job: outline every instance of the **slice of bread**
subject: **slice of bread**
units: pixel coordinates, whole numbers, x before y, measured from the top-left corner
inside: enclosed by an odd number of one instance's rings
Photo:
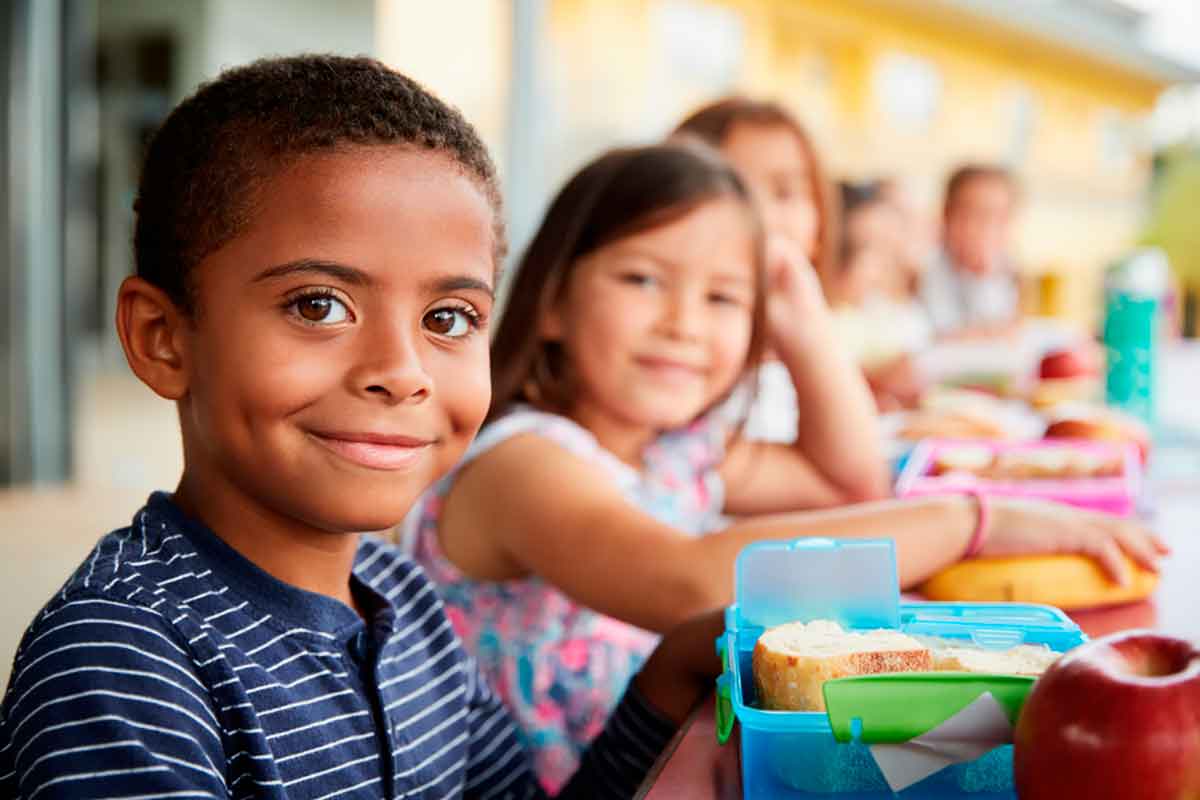
[[[941,671],[961,671],[978,673],[1016,675],[1041,675],[1061,654],[1043,646],[1020,645],[1003,651],[987,650],[975,647],[935,647],[932,652],[935,669]]]
[[[911,671],[931,671],[935,667],[930,649],[911,637],[893,630],[874,630],[862,633],[845,631],[839,624],[824,619],[808,623],[794,622],[768,629],[760,637],[753,652],[752,661],[759,706],[767,710],[825,711],[822,684],[827,680],[852,676]]]

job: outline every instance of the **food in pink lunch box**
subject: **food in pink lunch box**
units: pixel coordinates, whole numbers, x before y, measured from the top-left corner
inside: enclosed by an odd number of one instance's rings
[[[1018,442],[939,440],[927,440],[918,444],[901,471],[896,483],[896,496],[917,497],[954,491],[975,490],[992,497],[1019,497],[1064,503],[1120,516],[1134,514],[1141,485],[1141,467],[1134,448],[1127,443],[1053,440],[1039,440]]]
[[[986,650],[961,643],[907,635],[895,630],[879,629],[864,632],[846,631],[838,623],[827,620],[808,622],[792,622],[768,629],[759,638],[753,652],[752,664],[759,705],[768,710],[805,711],[825,711],[822,685],[828,680],[863,675],[903,672],[960,671],[994,674],[1038,675],[1060,655],[1044,647],[1023,645],[1000,651]]]
[[[967,473],[982,479],[995,481],[1010,480],[1051,480],[1119,477],[1123,472],[1123,463],[1119,457],[1086,452],[1066,447],[1025,450],[994,451],[985,446],[965,446],[942,450],[933,460],[929,473],[935,477],[958,473]]]

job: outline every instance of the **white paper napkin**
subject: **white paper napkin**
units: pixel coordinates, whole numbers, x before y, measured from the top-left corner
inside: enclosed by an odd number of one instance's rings
[[[883,775],[894,792],[899,792],[950,765],[975,760],[1000,745],[1013,742],[1013,728],[1003,708],[989,692],[984,692],[968,706],[928,732],[907,742],[898,744],[874,744],[869,747]]]

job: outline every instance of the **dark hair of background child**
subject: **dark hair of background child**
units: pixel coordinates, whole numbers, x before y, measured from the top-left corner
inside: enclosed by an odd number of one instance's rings
[[[1002,166],[986,164],[970,163],[958,167],[953,171],[947,180],[944,194],[943,207],[943,213],[948,214],[952,209],[961,191],[970,183],[977,180],[994,180],[1005,184],[1014,203],[1019,200],[1019,188],[1016,178],[1010,170]]]
[[[477,133],[459,112],[432,95],[416,82],[371,58],[306,55],[257,61],[222,73],[176,107],[149,141],[135,203],[134,253],[137,274],[162,290],[185,312],[195,312],[190,272],[204,258],[240,233],[258,206],[272,201],[262,190],[267,181],[301,157],[351,146],[402,145],[444,154],[477,184],[494,208],[495,261],[500,265],[506,246],[495,168]]]
[[[855,244],[849,235],[850,227],[849,223],[853,215],[861,209],[886,202],[880,181],[870,180],[861,182],[841,181],[837,185],[842,217],[842,224],[837,266],[837,273],[844,272],[855,253]]]

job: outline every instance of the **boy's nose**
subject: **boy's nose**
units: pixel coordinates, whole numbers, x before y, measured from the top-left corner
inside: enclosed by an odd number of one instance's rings
[[[433,390],[433,379],[425,368],[414,336],[394,330],[387,335],[374,337],[369,341],[364,342],[364,350],[358,366],[350,372],[351,390],[361,395],[381,400],[389,404],[418,403],[428,398]]]

